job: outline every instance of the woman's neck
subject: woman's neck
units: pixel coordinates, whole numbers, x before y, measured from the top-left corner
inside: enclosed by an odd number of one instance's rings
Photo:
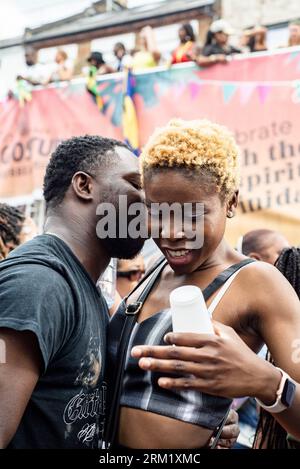
[[[236,251],[229,245],[224,238],[216,249],[195,271],[203,271],[217,268],[222,266],[222,268],[227,265],[229,265],[240,261],[243,256]]]

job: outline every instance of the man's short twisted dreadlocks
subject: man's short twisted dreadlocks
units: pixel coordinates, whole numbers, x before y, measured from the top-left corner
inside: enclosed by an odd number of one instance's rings
[[[79,171],[84,171],[93,177],[95,174],[95,170],[101,166],[106,167],[113,162],[113,157],[115,153],[115,147],[118,146],[129,148],[125,144],[120,141],[113,139],[105,138],[98,136],[87,136],[74,137],[60,143],[56,149],[52,154],[46,170],[44,181],[44,197],[48,207],[54,208],[62,201],[71,183],[73,175]]]

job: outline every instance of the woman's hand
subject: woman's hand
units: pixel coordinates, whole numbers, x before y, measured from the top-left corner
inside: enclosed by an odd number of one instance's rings
[[[195,389],[209,394],[231,398],[246,396],[257,397],[267,405],[272,405],[276,399],[276,394],[281,378],[281,373],[272,365],[259,357],[249,348],[232,328],[213,321],[215,334],[170,333],[166,335],[165,340],[170,346],[138,346],[133,348],[132,357],[139,359],[139,365],[142,369],[156,372],[170,374],[183,375],[179,377],[165,377],[159,378],[158,383],[164,389]]]

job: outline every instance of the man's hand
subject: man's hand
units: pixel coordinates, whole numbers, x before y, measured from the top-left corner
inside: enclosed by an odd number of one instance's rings
[[[222,431],[220,438],[216,447],[216,449],[229,449],[233,446],[237,439],[239,435],[240,431],[238,424],[238,415],[235,410],[231,409],[228,416]],[[212,438],[210,443],[214,442]]]
[[[175,374],[181,377],[159,377],[158,384],[164,389],[195,389],[213,395],[231,398],[246,396],[257,397],[270,406],[276,399],[276,392],[281,379],[281,373],[269,363],[261,359],[249,348],[232,328],[214,321],[215,334],[169,333],[164,339],[170,346],[138,346],[133,348],[132,357],[139,359],[139,366],[145,370],[149,370],[163,374]]]

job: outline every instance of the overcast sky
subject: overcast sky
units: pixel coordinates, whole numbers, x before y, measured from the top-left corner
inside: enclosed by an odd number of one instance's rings
[[[91,4],[93,0],[0,0],[0,39],[4,39],[15,36],[22,35],[25,27],[34,27],[49,22],[57,20],[70,15],[78,13]],[[149,4],[149,0],[128,0],[128,7],[134,7]],[[151,0],[152,4],[162,0]]]

